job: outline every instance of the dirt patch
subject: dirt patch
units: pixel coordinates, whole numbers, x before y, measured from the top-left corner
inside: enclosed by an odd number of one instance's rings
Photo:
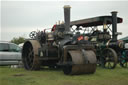
[[[25,76],[25,74],[14,74],[13,76],[17,77],[21,76]]]

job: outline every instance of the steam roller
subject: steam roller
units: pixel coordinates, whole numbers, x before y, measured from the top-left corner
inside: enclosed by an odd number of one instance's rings
[[[51,32],[46,32],[47,29],[45,29],[45,31],[34,32],[36,31],[30,33],[30,35],[31,39],[26,40],[26,41],[23,46],[22,53],[22,59],[24,66],[25,69],[30,70],[40,70],[38,69],[48,66],[46,67],[53,68],[57,68],[59,67],[63,69],[64,74],[69,75],[87,74],[91,74],[95,72],[96,70],[96,56],[94,50],[94,46],[88,41],[84,40],[79,32],[74,33],[69,29],[71,29],[70,22],[70,7],[69,5],[65,5],[64,7],[65,23],[55,25],[51,28]]]

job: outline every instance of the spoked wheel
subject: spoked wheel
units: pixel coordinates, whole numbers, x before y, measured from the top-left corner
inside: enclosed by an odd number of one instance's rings
[[[127,68],[128,66],[128,51],[124,51],[121,56],[120,59],[120,66],[124,68]]]
[[[111,48],[107,48],[103,50],[103,55],[102,53],[103,56],[101,58],[101,66],[108,69],[114,69],[116,67],[117,61],[117,53]]]
[[[34,40],[29,40],[31,41],[26,41],[24,44],[22,52],[22,59],[24,66],[25,69],[30,70],[38,70],[40,68],[39,57],[37,56],[38,52],[38,50],[40,47],[40,45],[38,41]]]
[[[36,31],[32,31],[29,35],[29,37],[33,39],[37,36],[37,32]]]
[[[33,64],[34,54],[32,46],[29,46],[28,52],[27,53],[27,57],[25,58],[26,64],[28,68],[31,68]]]

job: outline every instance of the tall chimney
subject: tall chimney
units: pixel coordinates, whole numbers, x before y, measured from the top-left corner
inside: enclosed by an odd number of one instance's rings
[[[117,11],[113,11],[112,13],[111,11],[112,17],[112,35],[113,41],[116,41],[117,39]]]
[[[65,30],[66,32],[71,30],[69,29],[70,27],[70,7],[71,9],[70,5],[65,5],[64,8],[64,16],[65,26]]]

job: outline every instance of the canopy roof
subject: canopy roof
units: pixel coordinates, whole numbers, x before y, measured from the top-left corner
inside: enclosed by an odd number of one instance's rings
[[[128,36],[125,37],[120,39],[121,40],[127,40],[128,42]]]
[[[106,24],[112,24],[112,16],[100,16],[92,18],[78,20],[74,21],[71,21],[70,25],[73,26],[73,25],[87,27],[96,26],[103,25],[104,21],[106,21]],[[117,17],[117,23],[122,23],[123,19],[119,17]]]

